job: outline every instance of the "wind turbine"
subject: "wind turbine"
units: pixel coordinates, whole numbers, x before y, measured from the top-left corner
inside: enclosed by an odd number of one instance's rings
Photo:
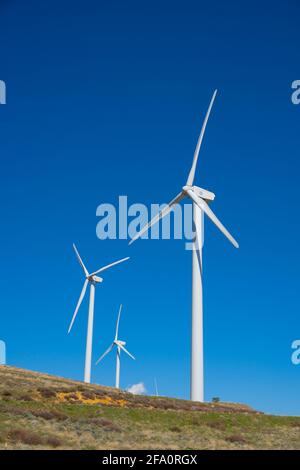
[[[122,309],[122,303],[120,306],[117,320],[115,337],[113,342],[106,351],[102,354],[98,360],[97,359],[96,365],[108,354],[109,354],[115,346],[117,348],[116,359],[116,372],[115,387],[119,389],[120,387],[120,359],[121,349],[135,361],[135,357],[129,353],[125,347],[126,343],[126,342],[123,341],[118,339],[118,333],[120,317]]]
[[[192,259],[192,336],[191,359],[191,373],[190,396],[191,400],[196,401],[204,401],[204,396],[203,348],[203,307],[202,276],[202,251],[204,240],[204,214],[206,214],[217,227],[237,249],[239,247],[238,243],[231,235],[209,207],[208,203],[214,200],[215,196],[214,193],[194,185],[194,181],[198,158],[206,127],[209,117],[217,92],[215,89],[208,108],[197,143],[191,168],[186,182],[179,194],[131,239],[130,244],[143,235],[151,226],[170,213],[176,204],[186,197],[190,198],[193,203],[193,219],[195,230],[195,235],[193,240]]]
[[[71,330],[79,309],[85,295],[87,289],[88,283],[90,286],[90,298],[89,302],[88,325],[87,329],[86,352],[85,358],[84,381],[90,384],[91,376],[92,343],[93,331],[94,310],[95,288],[97,284],[102,283],[103,279],[97,275],[113,266],[123,262],[129,259],[129,257],[127,257],[112,263],[101,268],[96,271],[89,273],[81,258],[79,253],[74,243],[73,247],[78,260],[84,272],[85,279],[81,293],[73,316],[69,327],[68,334]]]
[[[157,380],[155,376],[154,380],[155,394],[155,396],[158,396],[159,395],[158,392]]]

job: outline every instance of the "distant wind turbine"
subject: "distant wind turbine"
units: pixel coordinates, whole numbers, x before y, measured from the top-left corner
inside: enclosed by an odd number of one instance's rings
[[[85,295],[87,288],[88,284],[90,284],[90,298],[89,302],[88,325],[87,329],[86,352],[85,359],[84,380],[86,383],[90,383],[91,377],[92,343],[93,333],[94,307],[95,291],[95,286],[103,281],[103,278],[96,275],[103,272],[113,266],[123,262],[129,259],[129,257],[127,257],[112,263],[101,268],[96,271],[89,273],[81,258],[79,253],[74,243],[73,247],[76,254],[78,260],[84,272],[85,279],[81,293],[73,316],[69,327],[68,334],[71,330],[79,309]]]
[[[195,230],[195,237],[193,241],[192,260],[192,337],[191,360],[191,375],[190,396],[192,401],[204,401],[204,396],[203,352],[203,313],[202,290],[202,249],[204,241],[204,219],[203,215],[206,214],[217,227],[237,249],[239,246],[237,242],[223,225],[210,208],[208,204],[215,199],[215,195],[211,192],[194,185],[194,181],[198,158],[207,123],[218,90],[215,90],[209,105],[198,140],[195,151],[192,165],[186,182],[179,194],[131,239],[130,244],[143,235],[151,226],[170,213],[176,204],[186,197],[192,200],[193,204],[193,219]]]
[[[119,389],[120,387],[120,361],[121,349],[135,361],[135,357],[125,348],[126,342],[122,341],[118,339],[118,333],[120,317],[122,309],[122,303],[120,306],[117,320],[115,337],[113,342],[106,351],[102,354],[98,360],[97,359],[96,365],[108,354],[112,351],[115,346],[116,348],[116,372],[115,387]]]
[[[158,392],[157,380],[155,376],[154,380],[155,394],[157,397],[159,395]]]

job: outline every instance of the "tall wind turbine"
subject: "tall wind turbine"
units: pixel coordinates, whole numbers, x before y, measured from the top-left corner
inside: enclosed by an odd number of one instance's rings
[[[90,286],[90,298],[89,302],[88,325],[87,329],[86,352],[85,359],[84,380],[86,383],[90,383],[91,377],[92,343],[93,331],[94,309],[95,288],[97,284],[101,283],[104,279],[96,275],[113,266],[123,262],[129,259],[129,257],[127,257],[112,263],[101,268],[96,271],[89,273],[81,258],[79,253],[74,243],[73,247],[76,254],[78,260],[84,272],[85,280],[83,286],[75,311],[69,327],[68,334],[71,330],[79,309],[85,295],[87,289],[88,283]]]
[[[121,349],[135,361],[135,357],[125,348],[126,342],[123,341],[118,339],[118,333],[120,317],[122,309],[122,303],[120,306],[117,320],[115,337],[113,342],[109,347],[96,362],[96,365],[108,354],[111,352],[114,347],[116,347],[116,372],[115,387],[119,389],[120,387],[120,359]]]
[[[143,235],[151,226],[170,213],[176,204],[186,197],[190,198],[193,203],[193,219],[195,230],[195,236],[193,241],[192,260],[192,326],[191,369],[191,375],[190,396],[192,401],[204,401],[204,395],[203,347],[203,314],[202,271],[202,251],[204,240],[204,214],[206,214],[217,227],[237,249],[239,247],[238,243],[231,235],[209,207],[208,203],[214,200],[215,195],[211,192],[194,185],[194,181],[198,158],[206,127],[209,117],[217,92],[215,89],[208,108],[197,143],[191,168],[186,182],[179,194],[131,239],[130,244]]]

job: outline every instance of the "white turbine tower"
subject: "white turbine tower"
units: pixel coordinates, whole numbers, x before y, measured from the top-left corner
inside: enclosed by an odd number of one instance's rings
[[[80,256],[75,244],[72,244],[79,262],[84,272],[85,278],[84,284],[72,319],[69,328],[68,333],[70,333],[77,314],[86,292],[88,284],[90,284],[90,298],[89,302],[88,325],[87,329],[86,352],[85,359],[84,380],[86,383],[90,383],[91,377],[92,343],[93,331],[94,309],[95,286],[103,281],[103,278],[96,275],[106,270],[113,266],[123,262],[129,259],[129,257],[119,260],[101,268],[96,271],[89,273]]]
[[[208,119],[218,90],[215,90],[208,108],[195,150],[192,166],[189,173],[188,178],[180,193],[160,212],[131,239],[130,244],[143,235],[151,226],[170,213],[175,204],[179,203],[183,198],[188,197],[193,201],[193,219],[195,230],[195,236],[193,241],[192,262],[192,326],[191,369],[191,375],[190,396],[192,401],[204,401],[204,395],[203,349],[203,313],[202,290],[202,250],[204,238],[204,212],[211,220],[236,248],[240,247],[237,242],[219,220],[209,207],[208,203],[214,200],[215,195],[211,192],[194,185],[195,174],[199,153]]]
[[[109,354],[115,346],[117,348],[116,355],[116,372],[115,387],[119,389],[120,387],[120,359],[121,349],[135,361],[135,357],[129,353],[126,348],[125,349],[126,342],[122,341],[118,339],[118,333],[120,317],[122,309],[122,305],[121,303],[119,310],[117,322],[116,326],[116,330],[115,337],[113,342],[106,351],[102,354],[98,360],[97,359],[96,365],[108,354]]]
[[[158,389],[157,380],[155,376],[154,381],[155,395],[156,396],[158,397],[159,396]]]

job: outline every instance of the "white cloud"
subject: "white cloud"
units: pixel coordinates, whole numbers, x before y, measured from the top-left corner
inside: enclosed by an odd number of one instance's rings
[[[146,389],[144,383],[140,382],[141,383],[134,384],[131,386],[127,388],[127,391],[135,395],[141,395],[146,393]]]

